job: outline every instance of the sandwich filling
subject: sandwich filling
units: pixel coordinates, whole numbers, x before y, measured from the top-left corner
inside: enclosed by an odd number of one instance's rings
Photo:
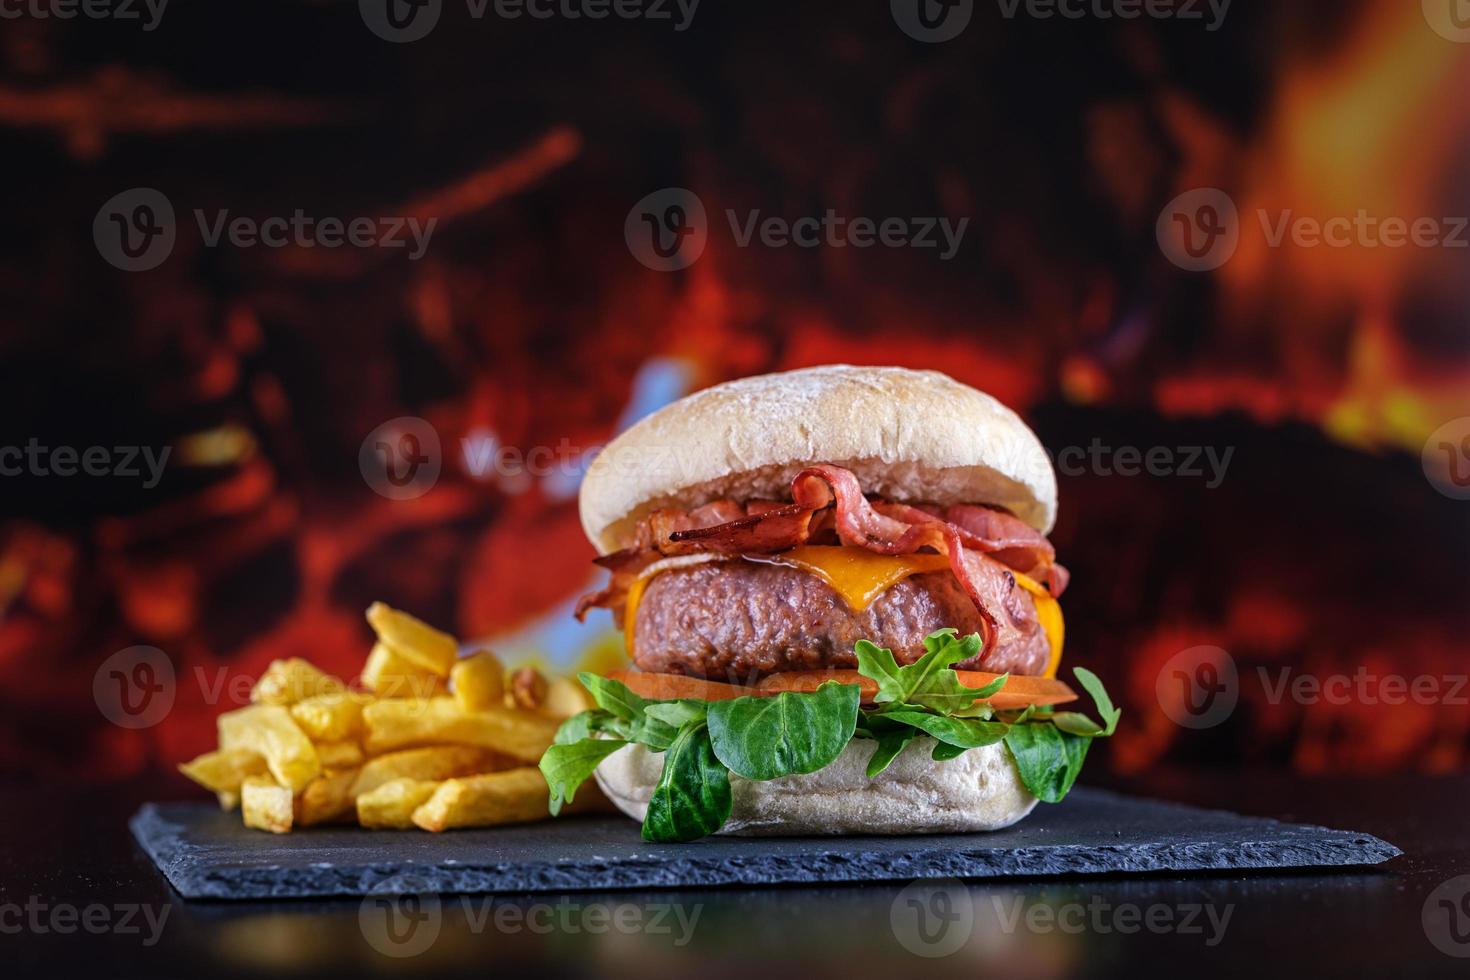
[[[1063,643],[1063,621],[1057,600],[1068,576],[1047,538],[1006,511],[980,505],[919,506],[866,498],[853,472],[834,465],[814,465],[798,473],[791,485],[791,502],[720,500],[689,511],[655,510],[640,522],[628,547],[597,560],[613,574],[607,587],[580,600],[578,616],[597,606],[612,609],[627,634],[629,652],[640,669],[749,684],[775,672],[855,667],[853,644],[863,637],[892,650],[899,664],[912,664],[924,654],[924,637],[941,628],[956,628],[961,635],[978,633],[984,641],[981,651],[955,668],[1051,677],[1055,674]]]

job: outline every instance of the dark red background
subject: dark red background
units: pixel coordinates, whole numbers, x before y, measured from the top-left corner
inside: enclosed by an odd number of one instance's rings
[[[1161,665],[1195,644],[1224,646],[1251,678],[1257,669],[1450,677],[1469,670],[1470,505],[1439,492],[1421,469],[1420,449],[1441,424],[1470,414],[1470,306],[1464,250],[1263,247],[1257,234],[1218,272],[1186,273],[1165,260],[1153,233],[1161,207],[1194,186],[1222,187],[1240,206],[1308,214],[1460,215],[1470,210],[1470,50],[1430,31],[1416,2],[1237,3],[1219,32],[1187,23],[1005,20],[984,3],[961,39],[923,46],[897,30],[885,4],[703,4],[688,32],[645,22],[472,22],[452,3],[430,39],[392,46],[369,34],[350,3],[260,2],[172,7],[151,34],[105,22],[7,21],[0,36],[0,131],[7,163],[0,269],[0,443],[173,446],[173,461],[155,490],[115,479],[4,477],[0,491],[0,769],[99,781],[166,766],[208,746],[218,710],[192,681],[194,668],[252,677],[273,657],[303,655],[350,676],[371,642],[360,611],[378,597],[472,638],[499,638],[552,615],[592,579],[574,504],[544,487],[472,479],[453,452],[467,433],[490,431],[506,446],[595,446],[610,436],[650,363],[698,386],[741,375],[833,361],[940,368],[1020,409],[1049,446],[1234,447],[1220,487],[1184,477],[1063,476],[1056,544],[1075,577],[1066,598],[1069,661],[1102,673],[1129,714],[1101,764],[1134,773],[1166,761],[1219,768],[1264,764],[1307,771],[1464,770],[1470,743],[1470,707],[1273,703],[1251,682],[1229,722],[1198,734],[1171,723],[1154,693]],[[434,215],[440,223],[422,261],[368,250],[208,249],[189,233],[157,270],[127,274],[103,262],[90,235],[101,202],[138,185],[162,189],[178,209],[227,207],[237,214]],[[722,233],[689,270],[661,274],[637,263],[623,241],[623,219],[636,200],[667,185],[691,188],[715,217],[726,208],[782,215],[970,215],[964,246],[949,263],[919,249],[738,248]],[[358,446],[375,426],[402,414],[428,418],[449,449],[439,484],[414,502],[381,498],[358,471]],[[160,647],[181,672],[175,708],[161,724],[137,732],[109,725],[92,697],[93,674],[108,655],[138,643]],[[570,667],[580,651],[545,649],[545,662]]]

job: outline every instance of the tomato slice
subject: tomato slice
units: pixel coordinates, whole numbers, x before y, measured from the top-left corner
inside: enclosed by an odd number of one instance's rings
[[[652,700],[674,700],[687,698],[708,701],[727,700],[759,692],[735,685],[682,675],[651,673],[633,670],[613,670],[605,676],[623,683],[638,696]]]
[[[827,681],[861,685],[864,700],[870,700],[876,693],[876,682],[861,676],[855,669],[782,672],[765,677],[752,688],[680,675],[652,673],[630,670],[614,670],[606,676],[626,684],[636,695],[653,700],[668,700],[690,698],[708,701],[725,700],[747,695],[770,696],[786,691],[811,692]],[[1001,692],[987,701],[995,710],[1015,710],[1031,705],[1045,706],[1066,703],[1077,699],[1076,693],[1065,683],[1054,678],[1012,675]],[[1001,675],[989,672],[956,670],[960,683],[973,688],[982,688]]]

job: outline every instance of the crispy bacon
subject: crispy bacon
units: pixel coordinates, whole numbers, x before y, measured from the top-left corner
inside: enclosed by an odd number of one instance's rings
[[[835,504],[832,516],[840,543],[889,554],[904,554],[926,546],[945,554],[947,549],[933,545],[934,535],[912,533],[915,527],[932,524],[950,527],[959,535],[964,547],[996,557],[1002,563],[1043,583],[1053,595],[1060,595],[1068,579],[1066,570],[1055,562],[1055,550],[1045,536],[1006,511],[974,505],[953,505],[946,510],[882,501],[867,501],[853,472],[830,464],[805,468],[792,482],[792,504],[750,508],[750,515],[723,523],[675,530],[670,536],[670,554],[704,550],[733,554],[779,551],[811,542],[815,528],[810,515],[824,513]]]
[[[791,503],[717,501],[689,512],[663,510],[652,513],[639,526],[634,547],[597,559],[613,573],[607,589],[581,599],[576,610],[580,618],[592,606],[612,606],[619,615],[628,590],[645,568],[666,556],[702,553],[737,555],[784,551],[834,534],[839,543],[889,555],[910,554],[926,549],[948,556],[953,574],[975,604],[987,628],[986,649],[1041,640],[1032,604],[1023,600],[1012,570],[1042,582],[1053,595],[1060,595],[1069,578],[1046,537],[1006,511],[975,505],[954,505],[945,509],[866,499],[855,474],[845,468],[825,464],[806,467],[791,481]]]

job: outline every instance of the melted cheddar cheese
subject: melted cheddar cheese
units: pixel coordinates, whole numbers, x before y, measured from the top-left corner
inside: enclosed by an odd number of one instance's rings
[[[1055,678],[1060,663],[1065,635],[1065,626],[1059,603],[1041,584],[1022,574],[1014,571],[1012,573],[1018,584],[1032,594],[1039,623],[1048,638],[1051,656],[1047,670],[1043,676],[1050,678]]]
[[[834,590],[853,611],[862,612],[881,594],[912,575],[947,570],[951,567],[947,556],[934,554],[882,555],[857,547],[802,545],[774,555],[747,555],[745,560],[799,568],[820,578]],[[1012,572],[1016,582],[1033,596],[1039,622],[1049,641],[1052,656],[1045,677],[1054,677],[1060,661],[1064,639],[1064,623],[1059,604],[1041,584],[1020,573]],[[624,612],[624,629],[630,656],[633,652],[637,610],[648,582],[672,566],[661,562],[646,570],[629,588]]]
[[[820,578],[834,590],[854,612],[862,612],[880,595],[899,582],[915,574],[949,570],[949,558],[938,554],[884,555],[856,547],[802,545],[772,556],[747,556],[747,560],[798,567]]]

